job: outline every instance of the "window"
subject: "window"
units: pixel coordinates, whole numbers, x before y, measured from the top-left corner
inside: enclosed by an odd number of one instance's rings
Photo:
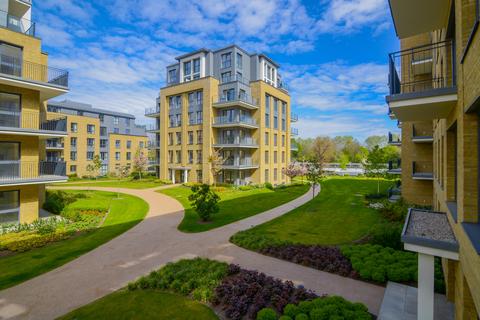
[[[168,161],[169,163],[173,163],[173,152],[174,151],[170,150],[168,152]]]
[[[274,134],[274,144],[275,148],[277,145],[278,135],[276,134]]]
[[[278,130],[278,116],[276,115],[274,115],[274,129]]]
[[[145,142],[144,141],[140,141],[139,144],[139,148],[142,149],[145,147]]]
[[[115,134],[119,134],[119,128],[114,128],[114,132]]]
[[[172,69],[168,71],[168,77],[167,82],[170,83],[174,83],[178,81],[177,78],[177,73],[176,69]]]
[[[127,152],[126,155],[126,160],[129,161],[131,160],[131,152]]]
[[[203,122],[203,111],[197,111],[196,116],[197,114],[196,124],[202,124]]]
[[[265,182],[269,182],[269,169],[265,169]]]
[[[70,165],[70,172],[72,173],[76,173],[77,169],[77,166],[75,165]]]
[[[274,168],[274,181],[277,181],[278,177],[278,172],[277,168]]]
[[[241,54],[239,53],[237,53],[236,56],[236,64],[238,69],[242,69],[243,67],[243,58]]]
[[[223,83],[230,82],[231,80],[231,72],[229,71],[227,72],[225,72],[221,74],[221,82]]]
[[[108,160],[108,153],[106,152],[100,152],[100,159],[104,161]]]
[[[221,68],[226,68],[231,67],[231,53],[226,53],[221,55]]]
[[[181,96],[179,95],[175,96],[170,96],[169,99],[169,108],[172,109],[181,109],[181,104],[182,106],[181,100]]]
[[[240,82],[245,83],[248,81],[243,81],[243,75],[242,73],[237,71],[236,74],[236,80],[238,81],[242,81]]]
[[[130,125],[130,118],[126,118],[125,121],[126,126],[129,127]]]
[[[119,118],[118,117],[114,117],[114,122],[113,120],[114,125],[118,125],[119,123]]]
[[[21,108],[20,104],[21,96],[16,94],[0,93],[0,110],[2,111],[2,115],[0,117],[0,126],[13,127],[21,127],[21,117],[20,112]]]
[[[91,161],[92,159],[93,161],[94,156],[94,152],[90,151],[87,151],[86,156],[87,160]]]
[[[77,159],[77,152],[75,151],[71,151],[70,154],[70,160],[72,161],[76,161]]]
[[[105,122],[104,121],[104,115],[103,114],[99,114],[99,118],[101,123]]]
[[[175,125],[175,117],[173,115],[169,115],[169,127],[174,127]]]
[[[191,144],[189,145],[193,144],[194,139],[193,135],[193,131],[188,131],[188,144]]]
[[[94,147],[95,139],[93,138],[87,138],[87,146],[90,147]]]
[[[188,162],[189,164],[193,164],[193,150],[188,150]]]
[[[265,145],[268,146],[269,144],[269,133],[267,132],[265,132],[265,139],[264,137],[265,141]]]
[[[202,144],[203,142],[203,131],[201,130],[197,130],[197,144]]]
[[[270,96],[267,94],[265,97],[265,127],[269,128],[270,126]]]
[[[282,117],[282,131],[284,131],[285,133],[286,129],[286,119],[283,119]]]
[[[196,171],[197,177],[197,182],[201,183],[203,179],[202,170],[198,170]]]
[[[188,61],[183,63],[183,69],[184,77],[183,81],[190,81],[192,79],[191,76],[191,61]]]
[[[100,135],[103,136],[107,136],[107,128],[105,127],[100,127]]]
[[[120,140],[116,140],[115,143],[116,150],[117,148],[118,150],[121,146],[121,141]]]
[[[73,122],[71,124],[71,132],[75,133],[78,132],[78,124]]]
[[[235,100],[235,90],[233,89],[229,89],[227,90],[223,90],[222,96],[222,100],[225,101],[231,101]]]
[[[126,147],[127,145],[127,149],[131,149],[132,141],[131,140],[127,140]]]
[[[282,151],[282,163],[285,163],[285,151]]]
[[[285,102],[282,102],[282,118],[286,118],[286,106],[287,106]]]
[[[176,120],[175,118],[176,122],[176,126],[181,126],[182,124],[181,114],[176,114]]]
[[[173,145],[174,141],[173,143],[173,133],[169,132],[171,133],[168,133],[168,145]]]
[[[176,151],[176,161],[177,163],[181,163],[182,161],[181,151]]]
[[[182,141],[182,133],[180,132],[176,132],[176,137],[177,145],[181,145]]]
[[[19,192],[20,191],[15,190],[11,191],[0,191],[0,219],[1,223],[17,223],[19,220],[20,197]]]
[[[115,159],[116,161],[120,161],[121,159],[121,153],[119,152],[115,152]]]
[[[202,159],[203,161],[203,155],[202,150],[197,150],[197,163],[199,164],[203,162]]]
[[[75,137],[71,137],[70,139],[70,143],[71,147],[76,147],[77,145],[77,138]]]
[[[108,140],[106,139],[100,139],[100,148],[106,148],[108,143]]]
[[[200,77],[200,59],[198,58],[193,60],[193,79],[199,79]]]
[[[265,151],[265,163],[268,164],[269,162],[269,151]]]
[[[286,139],[285,135],[282,135],[282,147],[285,147]]]
[[[274,151],[274,164],[277,164],[278,160],[277,155],[278,157],[278,152],[276,151]]]
[[[189,125],[194,125],[195,123],[194,113],[192,112],[190,112],[188,113]]]

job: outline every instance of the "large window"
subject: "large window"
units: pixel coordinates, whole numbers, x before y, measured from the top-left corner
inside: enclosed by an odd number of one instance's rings
[[[74,133],[78,132],[78,124],[73,122],[71,124],[71,128],[70,128],[72,133]]]
[[[221,68],[226,68],[231,67],[231,53],[226,53],[221,55]]]
[[[183,82],[187,81],[190,81],[192,79],[191,76],[191,61],[186,61],[188,62],[184,62],[183,66],[184,78]]]
[[[270,126],[270,96],[267,94],[265,97],[265,127],[269,128]]]
[[[1,57],[0,62],[0,73],[7,74],[15,76],[20,77],[22,76],[22,72],[23,58],[22,48],[4,43],[0,43],[0,53]]]
[[[20,195],[18,189],[13,191],[0,191],[0,224],[5,223],[15,223],[19,221],[19,217],[20,201],[19,202]]]
[[[20,144],[15,142],[0,142],[0,179],[5,178],[20,177]]]
[[[238,69],[242,69],[243,67],[243,61],[242,57],[243,58],[241,54],[239,53],[237,53],[236,56],[236,64]]]
[[[0,126],[9,127],[20,127],[21,96],[16,94],[0,93]]]
[[[87,127],[87,133],[90,134],[94,134],[95,132],[95,125],[88,124]]]
[[[167,78],[168,83],[176,83],[178,81],[177,78],[177,71],[176,69],[172,69],[168,71],[168,80]]]

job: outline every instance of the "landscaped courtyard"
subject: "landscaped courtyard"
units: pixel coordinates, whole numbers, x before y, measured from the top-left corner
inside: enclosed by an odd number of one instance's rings
[[[63,183],[56,184],[56,186],[63,187],[75,187],[79,186],[84,187],[111,187],[133,189],[145,189],[159,187],[166,185],[168,181],[163,181],[158,179],[152,178],[134,179],[128,178],[124,179],[108,178],[103,178],[98,180],[90,179],[79,179]]]

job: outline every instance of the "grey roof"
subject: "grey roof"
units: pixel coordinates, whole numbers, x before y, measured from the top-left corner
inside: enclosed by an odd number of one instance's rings
[[[105,109],[95,108],[90,104],[83,103],[70,100],[64,100],[62,101],[49,101],[47,105],[55,106],[67,109],[101,114],[115,116],[128,118],[135,119],[135,115],[125,113],[108,110]]]
[[[210,50],[205,48],[201,48],[192,52],[181,55],[176,57],[175,59],[177,60],[181,60],[181,59],[189,56],[192,55],[203,52],[207,52],[206,53],[210,52]]]

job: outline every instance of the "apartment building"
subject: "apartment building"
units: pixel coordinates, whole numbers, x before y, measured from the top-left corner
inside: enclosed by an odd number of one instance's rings
[[[134,116],[130,114],[95,108],[92,105],[68,100],[62,101],[49,101],[47,105],[48,118],[54,118],[60,115],[66,118],[67,137],[55,137],[46,141],[46,155],[48,160],[54,162],[59,160],[66,162],[66,175],[73,175],[84,176],[89,174],[87,167],[98,154],[103,164],[99,174],[115,173],[116,169],[123,166],[132,167],[136,152],[148,153],[148,140],[145,126],[137,125]]]
[[[0,0],[0,223],[31,222],[39,218],[39,209],[43,202],[46,183],[66,181],[65,162],[52,162],[45,158],[45,141],[50,138],[58,138],[66,136],[66,119],[60,116],[47,120],[44,104],[45,101],[68,92],[68,82],[69,76],[67,71],[49,67],[48,55],[42,51],[41,39],[36,36],[35,23],[31,21],[32,1]]]
[[[287,177],[281,171],[290,163],[291,136],[299,133],[290,127],[291,122],[299,119],[291,114],[290,96],[279,72],[279,65],[264,54],[251,54],[235,45],[216,50],[202,49],[177,57],[175,63],[166,68],[166,86],[162,88],[155,108],[146,110],[145,115],[156,119],[155,124],[148,130],[157,136],[152,146],[156,151],[158,164],[157,171],[160,178],[180,182],[188,181],[210,183],[216,182],[240,185],[252,183],[266,183],[279,184],[288,182]],[[218,159],[212,163],[212,157]]]
[[[390,93],[387,99],[391,116],[401,122],[401,154],[402,196],[411,203],[432,206],[432,210],[410,209],[402,236],[405,249],[419,253],[418,319],[433,319],[433,289],[434,257],[441,257],[447,288],[447,298],[455,303],[455,319],[478,319],[480,311],[480,200],[479,185],[480,147],[479,143],[480,117],[480,6],[480,0],[429,0],[419,1],[390,0],[390,7],[397,35],[400,40],[401,51],[389,54],[390,69],[389,79]]]

